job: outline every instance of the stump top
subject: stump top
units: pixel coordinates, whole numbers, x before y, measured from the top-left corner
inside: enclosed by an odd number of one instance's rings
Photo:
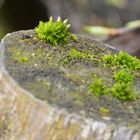
[[[128,126],[139,126],[140,122],[140,99],[133,101],[129,101],[123,102],[117,99],[110,95],[95,96],[90,90],[90,86],[94,80],[95,75],[103,80],[107,87],[112,87],[115,82],[113,76],[113,72],[110,67],[105,67],[102,61],[102,57],[106,54],[114,54],[118,51],[104,44],[87,38],[82,36],[78,36],[78,41],[70,41],[64,45],[52,46],[38,39],[33,29],[27,31],[21,31],[13,33],[7,36],[3,39],[4,57],[4,62],[3,62],[5,69],[9,74],[20,86],[28,91],[35,97],[48,103],[53,106],[57,106],[59,108],[65,108],[68,112],[77,113],[86,117],[96,119],[99,121],[104,121],[104,122],[117,124],[119,123],[124,124]],[[135,77],[133,86],[139,96],[140,94],[140,77]]]

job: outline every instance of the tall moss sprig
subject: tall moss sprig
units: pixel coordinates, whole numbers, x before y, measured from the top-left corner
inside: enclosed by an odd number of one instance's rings
[[[50,17],[50,19],[48,22],[44,22],[40,21],[38,27],[35,28],[35,30],[37,34],[40,39],[46,41],[46,42],[51,44],[53,45],[62,44],[66,42],[67,42],[68,39],[73,39],[73,40],[75,39],[76,41],[77,37],[76,36],[71,34],[69,31],[70,24],[66,23],[69,21],[67,19],[63,21],[62,20],[59,16],[57,20],[57,21],[54,22],[52,17]]]

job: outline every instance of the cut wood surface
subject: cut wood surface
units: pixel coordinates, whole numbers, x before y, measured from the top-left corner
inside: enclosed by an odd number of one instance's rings
[[[40,40],[37,39],[33,30],[28,31],[22,31],[9,34],[2,40],[0,47],[0,68],[1,66],[0,75],[0,140],[110,140],[140,140],[140,118],[138,117],[140,114],[140,101],[129,102],[123,103],[112,97],[102,97],[98,99],[91,96],[92,94],[87,90],[89,84],[93,79],[89,80],[85,77],[91,77],[91,72],[96,70],[96,74],[106,76],[107,79],[112,79],[108,71],[104,71],[104,68],[88,59],[84,60],[81,62],[74,60],[63,61],[60,59],[66,55],[65,47],[63,47],[61,52],[58,45],[56,49],[54,46],[49,47],[49,45],[44,42],[37,42]],[[99,56],[109,52],[113,54],[117,51],[105,44],[79,36],[79,42],[69,42],[67,47],[74,47],[85,52],[91,51],[97,47],[96,53],[99,52]],[[39,51],[37,47],[44,49],[44,45],[46,50],[45,54]],[[138,78],[134,84],[137,89],[140,82]],[[48,54],[54,56],[52,57],[45,56]],[[41,81],[41,85],[36,81]],[[35,58],[34,55],[40,55]],[[57,65],[58,61],[62,63]],[[71,77],[72,73],[75,77]],[[82,96],[78,96],[81,92]],[[55,61],[57,63],[50,63]],[[103,70],[98,70],[97,68],[102,69]],[[87,94],[87,97],[83,94]],[[67,63],[71,61],[70,64]],[[76,75],[81,77],[76,77]]]

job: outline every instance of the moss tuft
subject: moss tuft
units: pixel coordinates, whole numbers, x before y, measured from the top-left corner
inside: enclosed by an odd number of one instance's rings
[[[49,18],[51,19],[47,22],[44,22],[40,21],[38,27],[35,28],[35,30],[37,34],[40,39],[46,41],[46,42],[51,44],[53,45],[62,44],[68,41],[68,39],[77,40],[77,37],[69,32],[69,30],[70,24],[67,24],[67,19],[63,21],[59,18],[61,17],[58,17],[57,21],[54,22],[52,17]]]
[[[131,101],[136,99],[136,95],[132,85],[133,85],[133,81],[134,77],[130,73],[129,71],[121,70],[119,71],[115,73],[114,72],[114,77],[117,82],[116,82],[112,88],[112,92],[114,97],[118,98],[119,100],[126,101]]]
[[[136,95],[134,90],[131,84],[127,83],[120,83],[118,82],[115,84],[114,85],[112,88],[112,93],[115,98],[117,98],[122,101],[132,101],[136,99]]]
[[[132,83],[133,81],[133,77],[131,73],[130,75],[130,72],[125,70],[121,70],[119,71],[114,73],[114,77],[116,81],[118,81],[120,83],[127,83],[125,84],[129,83]]]
[[[107,64],[112,64],[114,60],[114,56],[112,55],[105,55],[103,58],[103,62],[105,62]]]
[[[90,86],[90,89],[92,93],[96,96],[100,96],[106,94],[107,93],[107,89],[105,84],[103,83],[102,79],[96,78],[96,80],[95,78],[93,82]]]
[[[140,68],[140,60],[133,56],[132,56],[125,52],[120,51],[117,55],[104,55],[103,58],[103,62],[105,62],[107,64],[115,65],[120,66],[124,68],[126,68],[132,70],[139,70]]]

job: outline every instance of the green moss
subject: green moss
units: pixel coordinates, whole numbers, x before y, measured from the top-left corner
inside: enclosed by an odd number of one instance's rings
[[[19,52],[17,52],[16,55],[13,56],[13,58],[16,62],[20,62],[21,64],[21,62],[25,63],[29,61],[29,58],[26,56],[21,56],[23,55]]]
[[[112,88],[112,92],[113,96],[117,98],[122,101],[132,101],[136,99],[136,95],[134,90],[131,84],[125,83],[120,83],[118,82],[115,84],[114,85]]]
[[[104,63],[108,65],[112,70],[114,74],[113,76],[116,82],[113,86],[112,88],[112,92],[113,96],[117,98],[122,101],[131,101],[136,99],[136,94],[134,89],[133,88],[133,80],[134,78],[137,74],[140,69],[140,60],[135,57],[132,56],[125,52],[120,51],[118,54],[114,55],[108,54],[110,55],[104,55],[102,59]],[[119,72],[118,70],[119,68]]]
[[[40,39],[46,41],[48,43],[53,44],[51,45],[63,44],[69,40],[67,39],[77,40],[77,37],[76,36],[71,34],[69,31],[70,24],[67,24],[67,19],[63,21],[60,18],[60,16],[57,20],[57,21],[54,22],[52,17],[49,18],[51,19],[48,22],[44,22],[40,21],[38,27],[35,28],[35,30],[37,34]]]
[[[114,77],[117,82],[122,83],[126,83],[127,84],[128,83],[132,83],[133,82],[133,78],[134,78],[130,72],[125,70],[121,70],[119,71],[114,73]]]
[[[102,79],[95,77],[94,81],[89,86],[91,92],[96,96],[101,96],[106,94],[110,92],[112,92],[112,95],[110,96],[113,96],[118,99],[124,101],[128,100],[131,101],[135,99],[136,97],[135,91],[133,89],[133,80],[134,78],[132,70],[132,61],[134,61],[134,64],[139,61],[135,58],[133,59],[133,57],[129,55],[124,54],[124,56],[123,57],[122,52],[119,52],[118,55],[110,55],[112,54],[104,55],[104,56],[102,60],[104,64],[111,66],[112,72],[113,73],[115,73],[111,76],[114,77],[114,83],[111,85],[105,84],[102,80]],[[27,48],[26,50],[24,46],[21,46],[22,50],[21,52],[17,51],[16,55],[13,56],[15,61],[25,63],[30,62],[30,60],[34,59],[34,62],[38,64],[42,59],[46,60],[47,58],[47,62],[51,65],[53,57],[51,54],[47,54],[47,57],[45,57],[45,55],[48,50],[43,47],[36,48],[33,52],[32,54],[29,54]],[[96,55],[91,53],[91,54],[84,51],[82,51],[78,49],[73,48],[69,50],[68,51],[66,55],[67,55],[67,59],[66,59],[62,61],[67,61],[67,63],[74,59],[78,60],[82,60],[81,59],[86,62],[95,62],[99,63],[100,61],[100,57],[102,56],[96,56]],[[74,74],[75,75],[68,75],[67,78],[68,78],[73,82],[78,83],[78,82],[80,79],[80,77],[78,77]],[[130,64],[124,61],[131,59],[129,58],[132,58],[130,62]],[[135,66],[135,71],[139,69]],[[120,61],[121,57],[123,60],[123,62]],[[127,67],[131,65],[131,67]],[[123,85],[120,84],[123,83]]]
[[[88,56],[87,55],[86,53],[83,53],[75,49],[71,49],[68,54],[68,57],[71,59],[84,59]]]
[[[84,110],[86,116],[91,118],[95,118],[102,119],[102,115],[106,114],[110,117],[112,122],[116,124],[123,122],[127,122],[131,123],[139,121],[140,98],[136,98],[136,100],[132,100],[129,98],[127,93],[135,93],[135,90],[138,97],[140,93],[139,88],[140,79],[134,75],[135,71],[139,74],[139,71],[135,70],[126,69],[126,67],[120,66],[116,64],[109,64],[109,66],[103,67],[104,64],[108,64],[102,61],[102,56],[109,55],[114,57],[114,51],[99,43],[89,39],[79,36],[78,41],[68,40],[68,44],[53,46],[37,39],[34,36],[30,38],[25,39],[21,39],[21,35],[28,35],[26,31],[23,32],[19,33],[19,39],[21,40],[16,39],[14,35],[11,36],[15,41],[8,47],[5,48],[7,53],[5,61],[5,65],[8,69],[14,79],[26,90],[27,90],[37,98],[41,100],[47,101],[47,103],[55,105],[61,108],[66,108],[70,113],[72,112],[81,113],[81,110]],[[128,85],[128,88],[124,88],[123,93],[118,90],[120,84],[114,76],[115,72],[117,74],[121,69],[125,71],[132,75],[135,80],[131,80],[135,83]],[[106,92],[99,92],[100,96],[96,96],[90,87],[95,81],[93,75],[97,75],[96,79],[100,78],[104,86],[101,86]],[[63,60],[65,60],[71,49],[74,49],[82,54],[79,59],[75,59],[69,61],[68,65],[63,65]],[[13,60],[13,56],[15,56],[16,52],[20,52],[20,56],[29,58],[29,62],[23,63],[17,63],[17,61]],[[34,35],[34,30],[29,35]],[[120,92],[118,97],[116,93]],[[123,97],[125,93],[125,97],[121,98]],[[17,40],[17,43],[14,42]],[[115,85],[118,83],[118,86]],[[114,91],[112,90],[114,87]]]
[[[133,80],[134,78],[130,72],[125,70],[121,70],[119,71],[115,73],[114,72],[114,77],[117,82],[116,82],[112,88],[112,92],[114,97],[118,98],[119,100],[126,101],[131,101],[136,99],[136,94],[134,90],[132,84],[133,86]]]
[[[96,96],[100,96],[106,94],[107,94],[108,91],[106,86],[103,82],[102,79],[96,78],[96,80],[95,78],[93,82],[90,86],[90,91]]]
[[[140,68],[140,60],[133,56],[132,56],[125,52],[120,51],[118,54],[114,55],[104,55],[103,58],[103,62],[105,62],[107,64],[115,65],[120,66],[124,68],[126,68],[132,70],[139,70]]]
[[[117,55],[113,55],[109,54],[103,56],[103,62],[109,66],[113,72],[114,74],[113,76],[116,82],[110,90],[111,92],[112,90],[112,95],[116,98],[122,101],[131,101],[136,99],[136,94],[134,88],[133,90],[133,85],[134,73],[137,73],[137,69],[138,71],[140,68],[140,62],[137,58],[130,55],[125,52],[120,51]],[[119,72],[118,70],[119,68]]]
[[[115,55],[115,64],[125,67],[132,70],[136,70],[140,69],[140,60],[133,56],[132,56],[125,52],[120,51],[118,55]]]
[[[84,52],[80,51],[77,49],[71,48],[73,49],[70,49],[67,53],[66,58],[63,60],[62,60],[64,64],[69,64],[71,60],[82,60],[82,62],[91,63],[91,62],[98,63],[100,62],[99,56],[95,55],[96,54],[91,54],[87,52]]]
[[[114,77],[115,83],[113,86],[114,87],[107,87],[100,78],[95,78],[93,82],[90,86],[90,91],[96,96],[100,96],[106,94],[110,91],[112,91],[112,95],[118,99],[122,101],[130,100],[134,100],[136,97],[135,91],[133,89],[133,81],[134,77],[132,74],[132,70],[138,70],[139,68],[139,63],[140,63],[138,59],[126,53],[123,53],[121,50],[117,55],[113,55],[109,54],[108,55],[104,55],[103,59],[102,59],[104,63],[109,65],[111,68],[114,74],[112,77]],[[72,59],[87,59],[91,61],[96,58],[95,57],[91,55],[83,52],[81,52],[75,49],[71,49],[68,54],[68,58],[71,60]]]
[[[108,95],[109,96],[111,95],[116,98],[122,101],[132,101],[136,99],[136,94],[134,89],[133,88],[133,79],[132,75],[128,73],[127,75],[126,71],[122,70],[114,74],[114,79],[115,77],[116,83],[112,86],[114,87],[107,87],[107,85],[102,81],[103,80],[99,78],[95,78],[93,82],[90,86],[90,91],[96,96]]]
[[[105,55],[103,58],[103,62],[105,62],[107,64],[112,64],[114,60],[114,56],[112,55]]]
[[[72,34],[70,35],[72,36],[70,36],[72,40],[77,41],[78,39],[78,37],[76,35]]]
[[[108,115],[109,111],[109,110],[103,107],[100,107],[99,109],[99,113],[102,115]]]

